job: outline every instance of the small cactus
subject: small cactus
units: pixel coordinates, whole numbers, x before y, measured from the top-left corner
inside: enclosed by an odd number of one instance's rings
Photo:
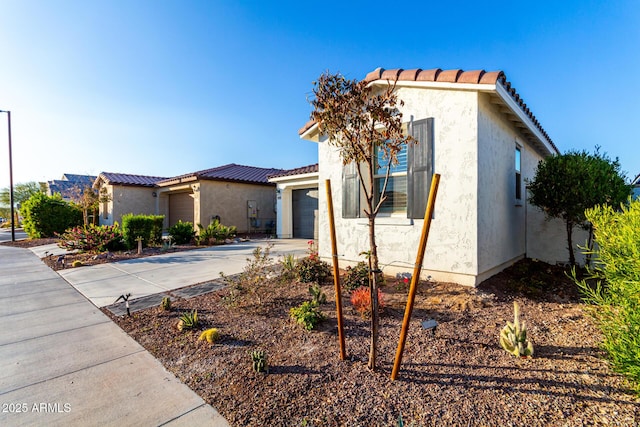
[[[80,267],[84,265],[82,261],[78,260],[74,260],[76,261],[73,261],[72,266],[73,268]]]
[[[519,317],[520,312],[518,304],[514,300],[514,322],[512,323],[508,321],[506,326],[502,330],[500,334],[500,344],[506,351],[512,354],[516,357],[527,357],[533,355],[533,345],[527,338],[526,326],[524,322],[520,323]]]
[[[171,299],[167,296],[166,296],[162,299],[161,304],[161,306],[162,310],[167,311],[171,311]]]
[[[253,371],[257,373],[261,372],[268,373],[267,357],[264,350],[255,350],[250,353],[252,360],[252,367]]]
[[[199,321],[198,317],[197,310],[195,310],[190,312],[186,312],[181,315],[177,325],[178,330],[182,331],[182,330],[195,328],[199,325]]]
[[[211,328],[202,332],[199,337],[199,340],[203,341],[205,340],[209,343],[214,343],[219,337],[219,333],[217,329],[218,328]]]

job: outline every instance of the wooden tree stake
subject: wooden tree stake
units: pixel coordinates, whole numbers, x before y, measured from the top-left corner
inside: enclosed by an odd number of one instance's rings
[[[419,245],[416,261],[412,277],[402,325],[401,332],[391,376],[392,381],[396,379],[401,362],[411,316],[418,284],[429,232],[440,178],[440,174],[434,174],[432,181],[424,219],[422,232]]]
[[[340,360],[346,360],[345,341],[343,330],[343,324],[342,307],[340,281],[338,259],[336,237],[331,188],[331,184],[329,179],[325,180],[328,209],[331,243],[332,249],[333,271],[335,290],[336,307],[340,353]]]

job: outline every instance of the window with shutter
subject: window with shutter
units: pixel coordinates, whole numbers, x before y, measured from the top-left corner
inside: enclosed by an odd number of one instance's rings
[[[409,159],[407,175],[408,196],[407,217],[415,219],[423,219],[428,199],[432,177],[434,170],[434,118],[421,119],[411,123],[409,131],[418,143],[410,144],[408,148],[408,155]]]

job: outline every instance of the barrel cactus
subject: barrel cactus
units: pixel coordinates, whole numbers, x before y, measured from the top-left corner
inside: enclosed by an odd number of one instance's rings
[[[253,371],[257,373],[261,372],[268,373],[267,357],[264,350],[255,350],[250,353],[252,360],[252,367]]]
[[[533,345],[527,338],[526,326],[524,322],[521,323],[519,318],[520,314],[519,305],[514,300],[514,323],[508,321],[506,326],[502,330],[500,334],[500,344],[506,351],[512,354],[516,357],[529,357],[533,355]]]

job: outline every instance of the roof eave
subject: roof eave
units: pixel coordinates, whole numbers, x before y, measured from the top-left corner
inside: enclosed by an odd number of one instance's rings
[[[525,113],[522,109],[516,102],[504,86],[497,84],[495,87],[494,92],[499,96],[502,101],[511,111],[536,139],[539,143],[545,149],[548,154],[561,154],[553,142],[549,140]]]

